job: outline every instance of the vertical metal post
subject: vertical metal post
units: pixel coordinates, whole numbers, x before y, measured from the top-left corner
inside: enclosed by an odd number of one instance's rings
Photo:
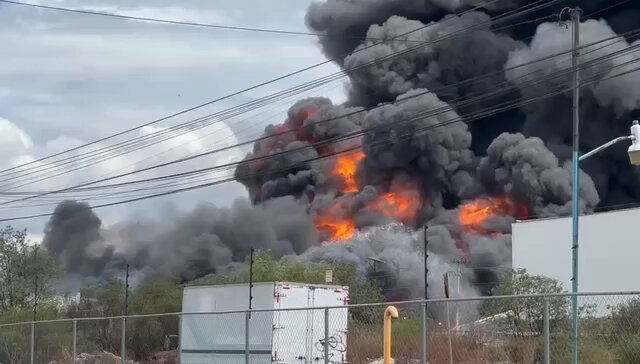
[[[249,275],[249,300],[248,304],[249,314],[249,318],[250,318],[252,307],[252,303],[253,295],[252,297],[253,289],[253,275],[254,253],[254,249],[252,246],[250,249],[250,254]]]
[[[573,23],[573,48],[572,65],[574,69],[573,76],[573,143],[572,164],[573,172],[572,195],[572,214],[573,218],[572,235],[572,334],[572,364],[578,364],[578,330],[577,313],[578,309],[577,305],[578,279],[578,269],[579,227],[579,128],[580,115],[579,113],[580,97],[580,79],[579,64],[580,22],[581,8],[573,8],[570,12]]]
[[[428,338],[427,329],[427,311],[426,302],[422,303],[423,307],[422,314],[422,353],[421,364],[427,364],[427,349],[428,347],[427,342]]]
[[[245,315],[245,364],[249,364],[250,362],[250,318],[251,312],[246,310]]]
[[[424,227],[424,299],[422,317],[422,353],[421,364],[427,364],[428,348],[427,317],[427,311],[428,289],[428,242],[427,233],[428,227],[426,224]]]
[[[324,311],[324,362],[325,364],[329,364],[329,308],[325,308]]]
[[[457,266],[456,271],[456,297],[461,297],[461,266],[460,266],[462,261],[461,260],[457,260],[456,262]],[[458,328],[460,324],[460,318],[459,314],[460,308],[460,302],[455,302],[456,313],[455,316],[455,324],[454,329]]]
[[[447,326],[448,335],[448,339],[449,359],[449,364],[453,364],[453,357],[452,342],[452,338],[450,326],[450,314],[449,301],[447,298],[446,305]]]
[[[32,322],[31,326],[30,349],[30,364],[34,364],[35,360],[35,322]]]
[[[125,278],[124,297],[124,315],[122,319],[122,323],[121,346],[121,360],[122,364],[126,364],[126,317],[128,314],[128,302],[129,280],[129,264],[126,264]]]
[[[126,364],[126,318],[122,317],[121,338],[121,360],[122,364]]]
[[[181,364],[182,362],[182,337],[183,333],[182,331],[183,315],[179,313],[179,322],[178,335],[177,356],[177,364]]]
[[[544,296],[544,313],[543,324],[544,330],[543,328],[544,334],[544,364],[551,364],[550,345],[550,338],[549,305],[549,298]]]
[[[72,364],[75,364],[76,359],[77,355],[77,320],[74,319],[73,322],[73,337],[72,356]]]

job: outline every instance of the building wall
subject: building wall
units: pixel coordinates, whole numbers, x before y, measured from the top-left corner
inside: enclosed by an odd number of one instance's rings
[[[579,292],[640,290],[640,209],[630,209],[582,216],[580,220],[579,271]],[[571,217],[513,223],[513,268],[526,268],[530,273],[548,276],[561,281],[567,290],[571,290],[572,251],[572,224]]]

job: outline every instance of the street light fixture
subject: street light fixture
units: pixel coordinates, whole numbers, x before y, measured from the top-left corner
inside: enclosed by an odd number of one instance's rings
[[[582,161],[614,145],[620,142],[627,140],[631,140],[632,143],[628,150],[629,158],[632,165],[636,166],[640,166],[640,125],[637,119],[632,124],[631,129],[631,134],[627,136],[618,137],[604,144],[581,156],[580,155],[579,161]]]
[[[640,166],[640,126],[638,120],[634,120],[631,129],[631,134],[630,136],[633,144],[629,147],[628,152],[630,159],[631,164],[635,166]]]

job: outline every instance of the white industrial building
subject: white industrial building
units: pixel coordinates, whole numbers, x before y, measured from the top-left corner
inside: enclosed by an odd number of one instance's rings
[[[579,222],[579,292],[635,291],[640,290],[640,282],[637,278],[640,274],[640,208],[636,208],[581,216]],[[523,268],[532,274],[543,275],[559,280],[567,291],[571,289],[572,254],[572,217],[565,217],[517,222],[513,224],[512,255],[513,253],[513,268]]]

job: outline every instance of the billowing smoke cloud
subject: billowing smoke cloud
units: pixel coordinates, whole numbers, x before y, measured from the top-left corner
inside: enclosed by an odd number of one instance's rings
[[[570,164],[566,163],[561,168],[557,157],[547,149],[540,138],[526,138],[521,134],[509,134],[505,133],[496,138],[487,150],[487,156],[482,159],[478,168],[478,176],[489,189],[495,194],[508,194],[521,201],[525,201],[532,210],[535,216],[551,216],[566,215],[571,212],[572,177]],[[583,211],[592,211],[600,200],[592,180],[589,176],[583,173],[581,177],[580,194]]]
[[[270,200],[258,206],[252,206],[247,200],[239,199],[231,208],[220,208],[207,204],[201,205],[189,213],[179,213],[174,216],[162,216],[159,221],[147,220],[121,222],[107,228],[101,227],[101,222],[86,204],[67,201],[60,204],[48,224],[43,244],[51,255],[59,257],[70,274],[91,277],[110,277],[121,273],[126,263],[145,276],[175,276],[188,280],[223,269],[231,263],[243,261],[252,246],[257,249],[269,249],[279,256],[303,253],[316,240],[314,227],[303,206],[289,197]]]
[[[141,276],[177,276],[187,279],[231,269],[244,260],[251,246],[269,249],[278,256],[290,256],[303,261],[337,261],[353,263],[364,276],[370,272],[369,257],[384,261],[390,277],[384,292],[409,287],[401,298],[422,296],[422,225],[428,225],[432,280],[439,282],[443,273],[456,268],[452,262],[463,260],[464,294],[487,294],[511,267],[511,223],[517,219],[566,215],[570,210],[572,179],[570,163],[572,120],[568,55],[535,64],[531,61],[570,49],[572,30],[540,15],[557,14],[566,4],[557,4],[523,16],[514,16],[497,24],[489,24],[497,16],[535,3],[531,0],[478,1],[474,0],[328,0],[310,5],[305,21],[312,30],[326,34],[318,39],[324,53],[349,73],[348,101],[342,106],[320,97],[303,99],[292,105],[282,124],[270,125],[234,173],[237,180],[245,185],[250,197],[224,209],[208,205],[155,220],[126,221],[106,228],[83,203],[62,202],[47,226],[44,246],[64,262],[70,273],[83,277],[107,277],[120,271],[126,261]],[[584,79],[596,81],[582,88],[581,151],[589,150],[627,132],[632,117],[640,115],[639,73],[608,80],[610,76],[635,69],[634,60],[640,59],[637,37],[624,36],[583,50],[582,61],[593,66],[581,72]],[[585,214],[612,204],[635,202],[640,196],[640,173],[628,165],[623,145],[588,159],[581,174],[580,205]],[[598,12],[598,19],[584,22],[581,44],[599,41],[639,27],[640,4],[629,2]],[[546,96],[546,100],[499,112],[483,114],[490,107]],[[608,3],[604,0],[575,0],[588,13],[603,9]],[[432,284],[432,296],[441,296],[442,285]],[[603,57],[616,51],[628,53],[599,62]]]

